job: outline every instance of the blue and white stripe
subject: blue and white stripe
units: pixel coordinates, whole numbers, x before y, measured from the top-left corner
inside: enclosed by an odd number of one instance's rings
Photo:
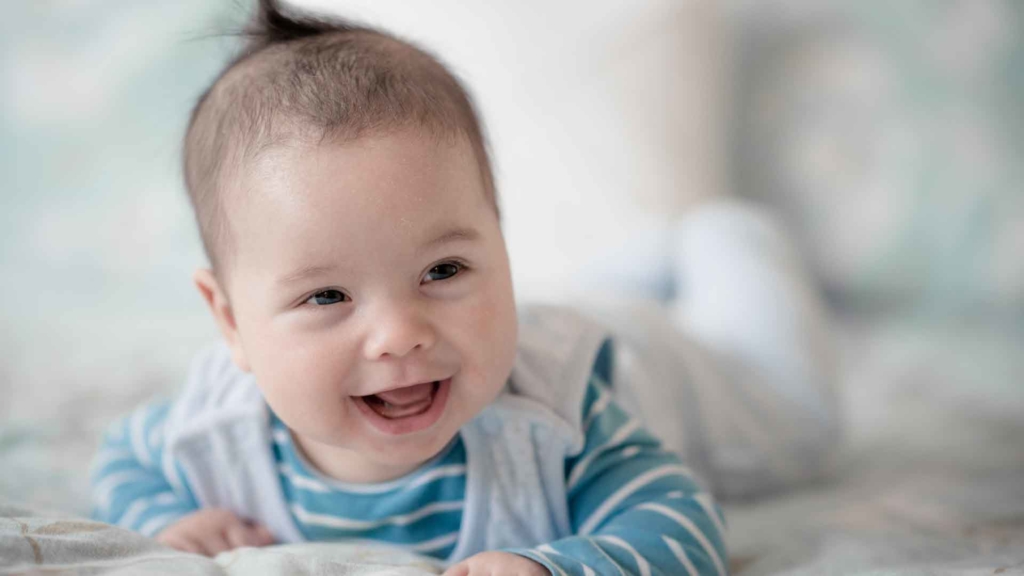
[[[313,541],[338,540],[383,542],[441,559],[447,558],[455,548],[462,519],[466,481],[465,451],[460,439],[456,438],[449,447],[420,469],[403,478],[379,484],[353,484],[340,482],[322,475],[296,449],[283,422],[274,417],[271,422],[275,432],[274,455],[278,463],[279,477],[295,523],[306,538]]]
[[[162,468],[164,423],[170,407],[169,402],[159,402],[144,407],[111,425],[104,437],[100,451],[94,459],[90,472],[93,498],[93,516],[99,520],[137,531],[147,536],[153,536],[169,524],[197,510],[197,505],[188,488],[169,481]]]
[[[573,526],[576,535],[533,549],[513,550],[544,565],[554,574],[578,575],[601,574],[650,574],[725,575],[724,527],[720,512],[709,495],[695,482],[689,469],[682,465],[676,456],[667,452],[614,401],[602,374],[594,372],[584,403],[585,445],[583,452],[567,462],[567,482]]]
[[[724,521],[711,496],[694,481],[691,472],[615,402],[604,373],[594,370],[582,409],[586,441],[583,451],[566,462],[566,483],[574,536],[529,549],[508,550],[545,565],[554,575],[654,574],[725,575]],[[444,560],[455,550],[462,519],[466,485],[466,450],[457,436],[448,448],[414,473],[393,481],[370,485],[346,484],[324,476],[303,458],[284,423],[272,416],[272,448],[281,485],[293,517],[303,536],[312,541],[346,540],[385,543]],[[112,425],[94,462],[92,475],[96,518],[153,536],[170,523],[198,509],[190,491],[177,480],[184,477],[174,463],[163,461],[163,425],[169,405],[156,403]]]

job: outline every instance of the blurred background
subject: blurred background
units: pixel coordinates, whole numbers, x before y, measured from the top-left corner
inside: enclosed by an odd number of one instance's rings
[[[564,302],[590,290],[670,299],[670,229],[680,214],[707,197],[734,193],[771,206],[788,225],[835,312],[844,367],[843,383],[854,443],[898,435],[938,451],[959,445],[947,434],[938,447],[935,426],[907,427],[925,411],[970,409],[971,418],[1017,423],[988,441],[1024,444],[1024,307],[1024,5],[1014,0],[834,2],[794,0],[680,0],[484,3],[311,0],[302,4],[380,24],[427,47],[448,62],[474,92],[490,134],[518,298]],[[221,34],[244,24],[249,1],[48,0],[6,3],[0,30],[0,476],[0,496],[73,511],[85,511],[83,469],[103,424],[155,393],[170,390],[181,380],[193,352],[217,334],[189,277],[205,261],[179,175],[180,143],[191,105],[237,46]]]

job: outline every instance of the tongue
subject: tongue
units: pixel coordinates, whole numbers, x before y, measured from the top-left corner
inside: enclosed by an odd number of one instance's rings
[[[375,396],[381,400],[397,407],[403,407],[414,404],[418,404],[429,400],[433,390],[433,383],[429,382],[379,393]]]
[[[428,409],[433,401],[434,383],[426,383],[364,397],[364,403],[379,415],[390,419],[401,418],[416,415]]]

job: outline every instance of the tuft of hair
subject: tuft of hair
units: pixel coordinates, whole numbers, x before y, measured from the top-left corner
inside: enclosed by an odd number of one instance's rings
[[[434,55],[387,32],[342,19],[315,16],[290,10],[287,14],[276,0],[259,0],[257,11],[249,26],[240,33],[246,42],[238,55],[224,68],[194,106],[184,140],[183,165],[185,183],[208,258],[215,271],[222,270],[231,250],[230,220],[225,209],[225,185],[267,148],[296,139],[345,142],[363,136],[409,127],[423,128],[441,139],[467,138],[476,156],[485,192],[497,212],[498,204],[483,128],[468,93],[458,80]]]

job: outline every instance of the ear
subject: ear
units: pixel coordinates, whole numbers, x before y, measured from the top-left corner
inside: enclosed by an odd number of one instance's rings
[[[199,268],[193,275],[193,280],[200,293],[206,302],[221,332],[231,351],[234,363],[242,370],[248,372],[250,369],[238,331],[233,310],[224,290],[211,269]]]

